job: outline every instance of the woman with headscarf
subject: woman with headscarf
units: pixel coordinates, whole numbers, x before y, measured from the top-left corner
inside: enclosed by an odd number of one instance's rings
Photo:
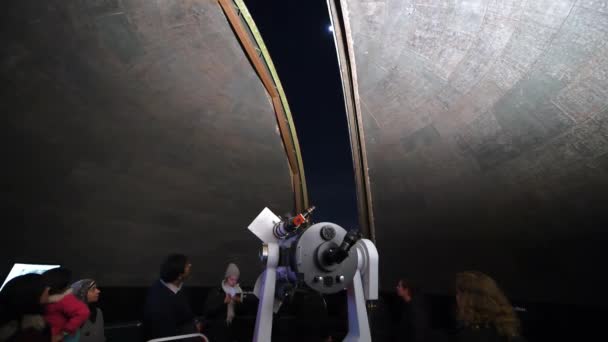
[[[242,294],[243,292],[238,283],[240,272],[236,264],[230,263],[227,268],[224,278],[221,283],[219,288],[209,293],[205,306],[205,332],[211,340],[220,342],[225,341],[232,341],[233,331],[232,327],[236,314],[237,305],[242,302]]]
[[[37,274],[27,274],[13,278],[7,283],[0,294],[0,342],[51,342],[51,331],[43,316],[43,305],[49,302],[49,288],[45,286],[41,275]]]
[[[69,269],[62,267],[58,267],[46,271],[42,274],[45,285],[49,287],[49,301],[44,308],[44,317],[46,321],[50,326],[53,339],[65,342],[78,342],[80,338],[80,328],[88,318],[90,313],[88,307],[74,296],[70,287],[71,277],[72,273]]]
[[[103,314],[100,308],[97,307],[100,291],[97,287],[97,283],[92,279],[82,279],[71,285],[72,292],[77,298],[88,306],[90,313],[89,317],[81,328],[80,331],[80,342],[105,342],[104,327],[104,323]]]

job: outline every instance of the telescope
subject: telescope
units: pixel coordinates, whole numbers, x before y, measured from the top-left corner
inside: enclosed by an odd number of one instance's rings
[[[311,224],[310,219],[315,207],[312,207],[293,217],[281,218],[277,216],[268,208],[264,208],[248,227],[263,243],[260,257],[265,269],[256,281],[254,292],[259,299],[253,342],[264,342],[271,341],[272,323],[273,313],[277,312],[282,302],[299,287],[306,287],[323,294],[331,294],[347,289],[348,319],[349,331],[344,342],[371,342],[371,336],[365,302],[369,300],[378,300],[378,252],[371,240],[363,239],[359,232],[355,230],[348,231],[335,223],[325,222]]]

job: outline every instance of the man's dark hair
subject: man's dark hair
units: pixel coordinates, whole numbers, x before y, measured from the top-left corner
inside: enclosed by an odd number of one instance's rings
[[[402,288],[407,289],[409,290],[410,296],[414,297],[414,295],[418,293],[418,290],[412,282],[406,278],[400,278],[399,280],[399,284],[400,284]]]
[[[167,283],[173,282],[179,278],[179,276],[185,272],[185,269],[188,262],[188,258],[182,254],[171,254],[165,258],[161,266],[160,272],[160,276],[161,280]]]
[[[51,269],[43,273],[43,280],[44,284],[50,288],[49,293],[50,295],[62,293],[67,289],[71,282],[72,273],[69,269],[62,267]]]

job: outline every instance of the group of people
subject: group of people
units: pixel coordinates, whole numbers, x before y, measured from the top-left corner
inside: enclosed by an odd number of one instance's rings
[[[11,279],[0,293],[0,342],[43,342],[101,342],[105,341],[103,312],[97,307],[100,292],[94,279],[83,279],[71,284],[71,272],[65,268],[54,268],[42,274],[27,274]],[[390,341],[440,341],[475,342],[479,341],[516,342],[522,341],[519,321],[509,301],[493,279],[482,272],[461,272],[456,276],[455,291],[458,325],[447,334],[434,334],[430,326],[429,308],[423,295],[405,279],[400,279],[395,290],[401,302],[401,317],[394,323]],[[240,273],[236,264],[230,263],[219,286],[208,294],[203,317],[197,317],[191,309],[189,299],[182,289],[184,281],[190,276],[192,265],[186,256],[181,254],[172,254],[165,258],[160,270],[160,278],[149,288],[145,304],[143,324],[145,340],[200,332],[208,336],[211,341],[232,342],[234,338],[231,327],[236,315],[236,309],[243,299],[243,292],[238,283]],[[194,338],[190,340],[199,342],[201,338]]]
[[[161,266],[160,279],[154,283],[148,292],[144,309],[144,336],[146,340],[162,337],[184,335],[195,333],[204,333],[210,340],[215,342],[232,341],[232,331],[231,326],[236,314],[236,306],[242,302],[243,292],[238,283],[240,272],[237,266],[233,263],[229,264],[219,287],[208,294],[204,309],[204,316],[196,317],[191,308],[187,296],[181,290],[185,280],[190,276],[192,265],[186,256],[181,254],[172,254],[167,257]],[[191,341],[201,341],[193,337]]]
[[[100,292],[95,281],[91,279],[83,279],[71,284],[71,272],[65,268],[54,268],[42,274],[26,274],[14,278],[6,284],[4,289],[0,293],[0,341],[29,342],[56,342],[60,341],[71,342],[105,342],[103,317],[103,313],[96,305],[98,301]]]
[[[83,279],[71,284],[71,271],[63,267],[58,267],[47,271],[42,274],[26,274],[11,279],[0,293],[0,342],[105,342],[103,313],[97,306],[100,292],[94,279]],[[145,304],[143,326],[145,341],[157,338],[202,332],[213,341],[231,341],[231,325],[236,315],[236,306],[242,302],[243,292],[238,283],[240,271],[234,263],[229,264],[224,278],[219,287],[207,296],[204,317],[196,317],[191,309],[189,300],[182,289],[185,280],[189,277],[192,265],[186,256],[181,254],[170,254],[163,262],[160,269],[160,278],[149,288]],[[193,338],[192,341],[200,342],[200,338]]]
[[[520,322],[510,302],[494,280],[486,274],[476,271],[457,273],[455,281],[456,325],[443,331],[433,331],[430,324],[429,306],[423,294],[406,279],[399,279],[396,288],[396,293],[400,300],[401,307],[400,314],[391,335],[391,341],[402,341],[421,342],[426,341],[483,342],[522,342]]]

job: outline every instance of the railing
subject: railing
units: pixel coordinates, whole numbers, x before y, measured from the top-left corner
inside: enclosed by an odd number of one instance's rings
[[[194,334],[190,334],[180,335],[168,337],[158,338],[149,340],[146,342],[158,342],[171,341],[190,338],[198,337],[202,338],[204,342],[209,342],[208,338],[205,335],[198,333]]]
[[[142,322],[138,321],[132,321],[115,324],[106,324],[104,330],[105,336],[107,341],[114,342],[123,342],[142,341],[143,339],[143,326]]]
[[[142,322],[138,321],[134,321],[130,322],[105,325],[105,329],[106,331],[118,329],[133,328],[139,328],[142,326]]]

